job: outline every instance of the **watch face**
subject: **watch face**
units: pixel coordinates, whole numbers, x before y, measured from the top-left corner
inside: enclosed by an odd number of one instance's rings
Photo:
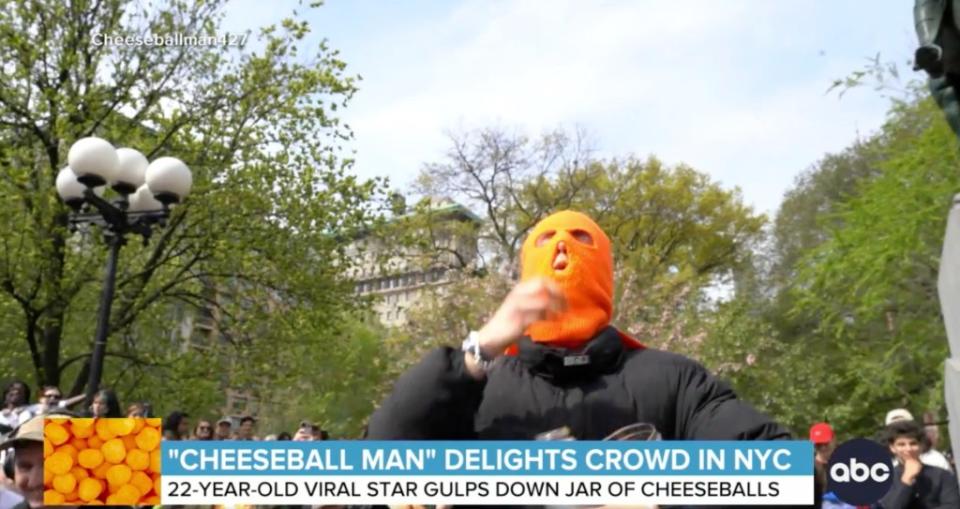
[[[464,341],[462,345],[462,351],[471,354],[482,369],[486,371],[491,363],[491,360],[485,358],[476,337],[476,332],[470,334],[467,340]]]

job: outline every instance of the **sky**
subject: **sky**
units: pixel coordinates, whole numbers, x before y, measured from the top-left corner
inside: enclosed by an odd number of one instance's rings
[[[827,92],[833,81],[865,67],[873,56],[898,63],[906,78],[922,78],[907,65],[916,45],[911,3],[904,0],[806,0],[799,2],[760,0],[504,1],[500,0],[420,1],[328,0],[322,8],[309,10],[290,0],[276,0],[266,11],[259,0],[241,0],[231,3],[223,27],[231,33],[276,22],[297,8],[313,29],[308,48],[324,37],[348,64],[347,74],[360,75],[359,91],[340,116],[354,131],[355,171],[362,176],[389,176],[393,185],[404,190],[425,163],[442,161],[449,142],[445,132],[496,125],[532,136],[556,128],[585,128],[599,157],[655,156],[668,164],[684,163],[708,174],[727,188],[740,187],[744,200],[758,211],[773,214],[796,177],[827,153],[838,151],[881,127],[890,102],[869,86],[844,93]]]

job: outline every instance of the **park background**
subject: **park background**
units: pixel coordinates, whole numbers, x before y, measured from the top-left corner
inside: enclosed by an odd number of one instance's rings
[[[872,436],[888,408],[905,407],[944,420],[942,363],[948,349],[935,288],[946,215],[960,182],[956,141],[909,61],[916,43],[908,4],[821,1],[793,5],[763,2],[415,2],[407,4],[334,1],[328,3],[162,2],[15,0],[0,16],[0,295],[0,377],[84,391],[106,250],[95,231],[71,234],[53,183],[74,140],[93,134],[154,156],[176,155],[193,169],[194,191],[147,247],[133,241],[122,250],[103,385],[115,389],[123,404],[148,400],[159,415],[181,409],[196,417],[255,414],[260,434],[294,429],[301,419],[317,420],[336,437],[355,437],[398,373],[434,344],[456,344],[494,309],[515,276],[517,250],[525,232],[549,211],[571,207],[593,215],[616,245],[616,323],[649,345],[690,355],[732,384],[739,394],[801,435],[813,421],[829,420],[842,436]],[[247,33],[246,46],[202,45],[167,47],[95,44],[95,36]]]

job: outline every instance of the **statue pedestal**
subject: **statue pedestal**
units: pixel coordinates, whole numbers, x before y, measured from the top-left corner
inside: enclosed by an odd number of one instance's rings
[[[955,359],[960,359],[960,193],[954,197],[954,204],[949,214],[940,265],[938,280],[939,297],[944,318],[950,349],[950,356]]]
[[[954,204],[949,214],[938,276],[938,289],[940,302],[950,348],[950,357],[945,363],[945,395],[949,418],[949,428],[954,456],[960,454],[960,193],[954,197]]]
[[[960,445],[960,358],[949,358],[945,364],[945,394],[949,423],[948,427],[951,440],[952,449],[955,457],[958,453]]]

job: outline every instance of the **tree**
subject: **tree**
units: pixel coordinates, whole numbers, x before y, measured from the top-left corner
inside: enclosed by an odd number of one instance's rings
[[[305,419],[318,423],[336,438],[360,438],[367,418],[379,402],[391,379],[391,358],[383,355],[385,334],[382,328],[361,322],[356,316],[345,315],[334,329],[330,327],[324,309],[311,312],[287,313],[282,321],[273,320],[272,325],[277,329],[271,336],[271,341],[254,343],[241,355],[231,354],[230,361],[235,379],[255,388],[260,401],[258,428],[265,433],[296,430],[298,423]]]
[[[478,211],[486,224],[484,230],[479,234],[481,263],[484,267],[506,274],[515,274],[517,258],[522,241],[528,230],[552,210],[569,207],[581,187],[577,171],[588,161],[590,150],[586,132],[579,130],[571,135],[560,129],[545,133],[535,140],[497,128],[486,128],[464,133],[448,132],[451,145],[444,161],[425,164],[414,187],[414,193],[427,197],[450,196],[462,200],[467,207]],[[518,193],[527,183],[549,180],[569,180],[562,193],[530,200]]]
[[[831,376],[820,401],[848,428],[866,432],[877,424],[880,409],[907,405],[919,409],[942,408],[942,361],[947,355],[947,343],[937,301],[936,280],[946,215],[960,180],[957,170],[959,160],[952,134],[932,102],[924,96],[912,101],[895,104],[890,119],[883,129],[878,176],[863,184],[857,195],[845,201],[836,214],[839,226],[829,230],[829,239],[803,257],[793,289],[798,299],[793,311],[800,316],[817,316],[818,347],[835,349],[831,359]],[[837,400],[834,383],[850,383],[841,400]]]
[[[142,376],[142,386],[165,375],[190,376],[160,390],[175,391],[209,375],[202,354],[181,360],[171,338],[171,319],[184,320],[184,309],[217,311],[221,334],[236,348],[272,341],[270,322],[248,329],[247,316],[276,321],[282,317],[266,312],[277,299],[286,303],[288,313],[322,309],[325,320],[313,322],[311,333],[333,329],[338,317],[355,306],[351,284],[342,279],[349,262],[338,239],[338,233],[365,226],[374,215],[380,182],[359,180],[348,174],[351,160],[338,158],[340,142],[352,136],[334,115],[355,92],[354,79],[345,74],[345,63],[323,43],[300,55],[310,25],[295,17],[261,30],[256,42],[239,49],[223,45],[163,46],[101,44],[100,34],[137,38],[144,34],[217,36],[225,2],[217,1],[194,3],[172,1],[142,10],[137,3],[121,0],[59,2],[51,1],[15,1],[0,13],[0,57],[6,64],[0,85],[0,147],[0,282],[4,348],[15,359],[28,359],[32,378],[37,384],[61,384],[68,373],[73,373],[72,393],[83,385],[104,251],[95,232],[72,236],[67,229],[68,209],[58,201],[53,184],[72,142],[91,134],[141,150],[151,158],[173,154],[193,169],[195,186],[189,201],[176,208],[168,225],[147,247],[129,243],[122,251],[107,368],[108,382],[129,385]],[[232,294],[229,299],[210,298],[223,290]]]
[[[588,173],[572,205],[595,218],[610,236],[614,247],[615,277],[617,292],[615,321],[647,341],[665,348],[693,354],[704,332],[690,327],[696,314],[709,308],[709,291],[729,287],[734,272],[749,260],[752,250],[759,241],[766,218],[756,214],[743,202],[738,190],[725,190],[706,175],[683,165],[668,167],[653,157],[646,160],[630,158],[622,161],[596,162],[583,171]]]

